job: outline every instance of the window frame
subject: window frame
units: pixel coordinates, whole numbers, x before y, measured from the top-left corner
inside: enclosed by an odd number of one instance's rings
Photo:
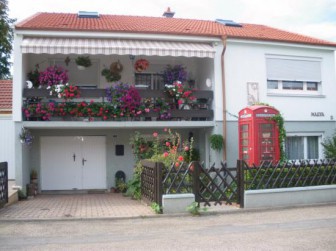
[[[317,137],[318,139],[318,158],[316,159],[323,159],[324,157],[322,143],[321,145],[323,138],[323,134],[322,132],[316,133],[288,133],[287,131],[286,136],[286,141],[288,137],[302,137],[303,139],[303,155],[305,160],[308,159],[308,142],[308,137]],[[284,147],[286,148],[286,142],[285,140]],[[294,161],[299,160],[297,159],[293,159]],[[313,160],[311,159],[309,159],[309,160]],[[286,153],[286,149],[285,150]]]
[[[267,95],[302,96],[314,96],[318,97],[322,96],[322,58],[313,57],[309,57],[289,56],[281,55],[265,54],[266,78],[266,85]],[[285,83],[289,82],[298,83],[302,83],[302,88],[292,88],[285,88]],[[287,62],[290,65],[297,66],[293,70],[286,65]],[[309,74],[307,73],[308,78],[306,78],[305,72],[309,70],[310,68],[313,73]],[[300,62],[302,62],[302,66],[308,66],[308,69],[301,67]],[[286,68],[290,71],[287,76]],[[313,84],[313,88],[309,86]]]

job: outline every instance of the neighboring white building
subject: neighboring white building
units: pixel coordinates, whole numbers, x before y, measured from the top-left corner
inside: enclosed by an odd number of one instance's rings
[[[168,127],[178,130],[185,139],[192,134],[196,140],[195,144],[199,150],[202,158],[207,164],[223,158],[210,150],[208,138],[212,133],[223,134],[226,138],[226,146],[222,157],[227,159],[229,166],[234,166],[238,155],[238,129],[236,117],[239,111],[251,102],[263,102],[275,106],[285,117],[288,136],[301,136],[288,139],[289,155],[300,156],[292,146],[302,141],[306,154],[302,157],[322,157],[320,144],[316,150],[311,150],[313,143],[319,143],[323,137],[330,135],[335,127],[335,99],[330,94],[336,91],[334,56],[335,44],[259,25],[170,18],[103,15],[84,17],[75,14],[53,13],[39,13],[15,25],[14,63],[13,116],[15,123],[15,135],[19,134],[22,126],[31,130],[35,142],[29,147],[23,146],[17,137],[15,141],[16,165],[16,183],[24,187],[29,181],[29,172],[33,169],[38,169],[40,190],[103,189],[108,189],[115,185],[114,175],[119,170],[124,171],[128,179],[132,174],[134,162],[129,137],[136,129],[147,135]],[[87,96],[100,100],[104,98],[100,90],[110,85],[99,72],[114,62],[120,62],[123,66],[121,81],[125,83],[137,83],[148,85],[147,94],[152,89],[163,91],[163,83],[158,80],[158,76],[164,69],[167,64],[184,64],[195,83],[195,87],[200,91],[198,97],[206,100],[205,110],[195,110],[198,116],[194,115],[188,120],[144,121],[25,121],[22,115],[22,107],[25,100],[34,94],[25,89],[27,74],[38,64],[41,71],[54,64],[63,66],[69,70],[70,81],[84,87],[93,86],[99,90],[86,89]],[[84,71],[78,71],[74,63],[76,56],[89,55],[92,60],[92,66]],[[141,73],[134,72],[134,61],[143,58],[150,62],[150,67]],[[123,146],[123,154],[117,153],[116,146]],[[44,100],[51,99],[46,91]],[[185,110],[181,113],[193,112]]]
[[[15,138],[14,131],[14,123],[12,119],[12,80],[0,80],[0,162],[8,162],[8,179],[15,179],[15,168],[14,147]]]

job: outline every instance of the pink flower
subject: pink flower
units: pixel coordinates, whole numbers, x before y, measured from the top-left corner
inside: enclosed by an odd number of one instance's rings
[[[183,100],[179,99],[178,102],[179,105],[183,104]]]
[[[184,159],[183,156],[179,156],[178,159],[181,163]]]
[[[184,149],[185,151],[189,151],[189,147],[187,146],[185,146]]]
[[[145,108],[145,112],[148,113],[150,112],[150,109],[149,108]]]
[[[166,128],[164,128],[164,132],[167,132],[169,130]]]
[[[153,137],[158,137],[158,133],[156,132],[154,132],[153,135]]]
[[[163,156],[166,157],[170,156],[169,155],[169,153],[168,152],[164,152]]]
[[[175,165],[175,167],[179,167],[180,163],[178,162],[176,162]]]
[[[170,142],[167,142],[165,143],[168,148],[170,146]]]

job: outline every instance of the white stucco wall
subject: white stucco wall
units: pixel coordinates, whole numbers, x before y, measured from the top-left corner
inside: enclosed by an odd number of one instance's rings
[[[10,115],[0,115],[0,162],[8,162],[8,178],[11,179],[15,179],[15,169],[14,144],[14,123],[12,120],[12,116]]]
[[[327,48],[299,45],[241,41],[229,39],[225,56],[225,69],[227,92],[227,111],[233,114],[237,115],[240,110],[248,105],[247,96],[247,82],[254,82],[259,84],[259,102],[267,103],[277,108],[283,115],[286,121],[330,121],[332,117],[336,119],[336,100],[333,96],[336,91],[335,63],[334,52],[331,48]],[[322,93],[321,97],[305,96],[272,96],[267,94],[266,54],[300,57],[309,57],[321,59]],[[324,116],[318,117],[311,116],[311,112],[323,112]],[[227,120],[237,120],[232,116],[228,116]]]

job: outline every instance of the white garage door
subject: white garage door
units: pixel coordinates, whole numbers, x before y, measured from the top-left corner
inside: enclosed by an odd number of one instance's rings
[[[105,137],[101,136],[69,137],[41,137],[41,190],[62,190],[85,189],[106,189],[106,168]]]

